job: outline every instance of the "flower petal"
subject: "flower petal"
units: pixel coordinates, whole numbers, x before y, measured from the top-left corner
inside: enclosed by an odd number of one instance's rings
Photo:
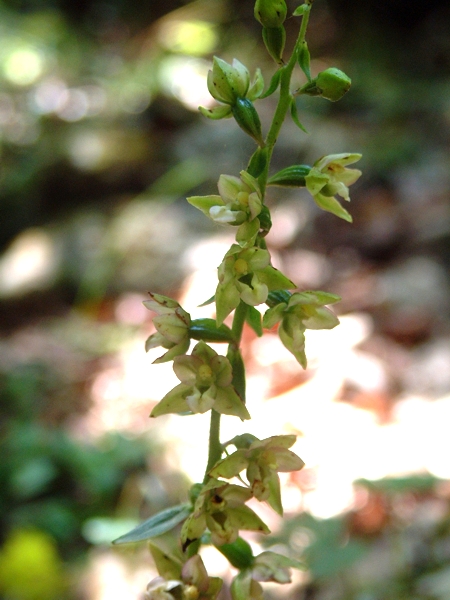
[[[245,405],[232,386],[229,386],[225,388],[218,388],[214,405],[214,409],[219,413],[238,417],[242,420],[246,420],[251,418]]]
[[[248,466],[248,461],[247,452],[244,450],[238,450],[215,465],[215,466],[209,473],[210,476],[215,477],[222,477],[226,479],[229,479],[237,475]]]
[[[167,394],[164,397],[153,409],[150,415],[152,417],[157,417],[165,414],[180,413],[189,410],[189,408],[185,398],[186,394],[190,392],[191,387],[182,383],[178,385]]]

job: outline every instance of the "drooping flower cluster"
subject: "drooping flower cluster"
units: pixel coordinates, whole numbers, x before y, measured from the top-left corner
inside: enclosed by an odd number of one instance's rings
[[[212,411],[207,463],[203,482],[192,485],[188,502],[162,510],[116,541],[120,543],[157,538],[150,547],[159,575],[147,585],[145,600],[216,600],[222,585],[221,578],[209,577],[198,551],[202,544],[212,543],[238,571],[231,584],[231,600],[262,600],[262,582],[289,583],[291,568],[302,568],[298,561],[268,550],[255,556],[249,543],[239,536],[240,530],[269,534],[269,528],[248,504],[252,499],[269,504],[279,515],[283,515],[279,473],[300,470],[305,464],[291,449],[295,441],[295,435],[279,435],[260,440],[251,434],[238,435],[225,444],[220,443],[219,420],[221,414],[235,416],[243,420],[250,418],[245,402],[245,368],[240,349],[240,343],[245,322],[260,336],[263,329],[277,326],[281,342],[306,369],[305,329],[332,329],[339,320],[326,306],[340,300],[338,296],[318,291],[290,292],[297,287],[287,276],[272,266],[265,238],[271,227],[270,211],[265,202],[265,190],[268,185],[306,187],[319,207],[351,222],[351,217],[335,196],[349,201],[349,187],[362,173],[346,167],[360,159],[360,154],[335,154],[323,157],[313,165],[292,165],[268,177],[272,152],[283,121],[289,109],[294,123],[304,130],[297,114],[295,95],[307,94],[337,101],[348,89],[352,81],[335,67],[324,70],[312,80],[308,46],[304,36],[313,0],[307,0],[293,11],[293,17],[303,18],[298,40],[287,63],[283,59],[286,35],[284,25],[288,8],[285,0],[255,0],[254,15],[262,26],[263,41],[270,55],[279,66],[264,94],[262,73],[258,68],[252,81],[248,69],[236,59],[230,64],[215,56],[207,80],[208,91],[219,104],[211,109],[200,107],[202,114],[212,119],[233,117],[240,128],[259,144],[240,176],[219,175],[218,194],[188,197],[188,202],[216,223],[236,229],[235,240],[218,267],[218,280],[214,297],[204,304],[215,302],[216,318],[193,319],[175,300],[153,293],[144,305],[157,314],[153,321],[157,331],[147,339],[146,349],[161,346],[167,351],[154,362],[173,361],[173,369],[180,382],[152,409],[151,417],[169,414],[201,414]],[[280,97],[267,137],[263,138],[260,120],[253,102],[278,90]],[[298,64],[309,81],[295,92],[290,90],[292,71]],[[164,534],[181,525],[178,547],[167,544]],[[226,356],[218,354],[208,343],[228,344]],[[234,310],[233,325],[224,322]],[[267,305],[264,316],[255,306]],[[191,340],[199,341],[188,355]]]

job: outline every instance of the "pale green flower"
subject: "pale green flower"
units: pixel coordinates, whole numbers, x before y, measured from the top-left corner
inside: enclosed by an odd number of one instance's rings
[[[284,583],[290,583],[291,581],[290,569],[293,568],[301,569],[303,565],[299,562],[283,555],[270,551],[266,551],[255,557],[252,569],[252,579],[261,582],[271,581],[283,584]]]
[[[354,183],[361,175],[361,171],[357,169],[349,169],[345,166],[356,162],[361,159],[361,154],[353,153],[345,153],[325,156],[315,162],[309,173],[305,177],[306,187],[313,197],[317,205],[324,210],[332,213],[341,218],[350,222],[352,221],[352,216],[341,205],[334,195],[338,195],[347,201],[350,201],[348,186]]]
[[[269,533],[269,529],[261,519],[245,504],[252,496],[252,492],[248,488],[223,482],[212,478],[202,489],[194,505],[194,510],[184,523],[181,532],[181,539],[184,548],[201,536],[207,528],[210,532],[213,544],[218,545],[233,543],[237,538],[240,530],[258,531],[264,533]]]
[[[290,558],[270,551],[266,551],[255,557],[251,567],[243,570],[233,579],[230,589],[233,600],[263,600],[263,589],[259,582],[268,582],[287,583],[291,582],[290,568],[295,568],[299,569],[302,568],[301,563]]]
[[[325,305],[334,303],[340,300],[339,296],[319,291],[296,292],[291,295],[287,294],[283,301],[275,303],[270,302],[271,306],[263,318],[263,327],[270,329],[281,321],[278,331],[279,337],[286,348],[292,353],[304,369],[307,365],[307,360],[305,352],[305,338],[304,333],[306,329],[331,329],[340,323],[338,319]]]
[[[200,210],[207,216],[217,223],[239,227],[236,236],[238,243],[242,246],[249,246],[253,244],[260,228],[260,223],[258,217],[262,209],[262,196],[257,180],[245,171],[241,171],[240,178],[229,175],[221,175],[218,182],[219,195],[201,196],[195,196],[187,198],[188,202]]]
[[[145,600],[216,600],[222,585],[222,579],[215,577],[209,577],[201,557],[197,554],[188,559],[184,565],[152,544],[151,551],[160,575],[152,580],[148,585],[144,596]]]
[[[190,342],[189,329],[191,322],[190,315],[185,311],[181,307],[177,302],[163,295],[149,293],[151,299],[142,303],[150,310],[156,312],[158,316],[153,318],[153,323],[157,330],[157,333],[153,334],[146,340],[145,347],[146,351],[153,348],[161,346],[169,351],[154,361],[154,363],[161,363],[173,360],[174,357],[183,354],[188,350]]]
[[[189,412],[196,413],[205,413],[212,408],[222,414],[237,416],[244,420],[251,418],[242,400],[236,392],[232,384],[232,368],[229,360],[224,356],[219,355],[202,340],[194,348],[191,355],[178,356],[174,359],[173,368],[181,383],[168,393],[155,407],[151,413],[151,417],[156,417],[164,414]]]
[[[270,265],[270,255],[267,250],[255,247],[241,249],[239,245],[233,244],[227,253],[218,269],[219,283],[217,287],[215,297],[217,313],[217,322],[219,326],[224,320],[238,305],[241,300],[252,307],[265,302],[268,296],[269,291],[279,289],[290,289],[295,288],[295,284],[279,271]]]
[[[237,476],[246,468],[246,476],[255,497],[261,501],[266,500],[279,515],[283,512],[280,493],[280,484],[278,472],[287,472],[299,470],[304,467],[304,462],[295,454],[288,449],[295,443],[296,435],[279,435],[260,440],[250,438],[244,447],[238,442],[238,449],[233,453],[222,460],[209,472],[212,477],[223,477],[228,479]],[[239,440],[244,439],[239,435]],[[235,443],[232,439],[230,443]]]

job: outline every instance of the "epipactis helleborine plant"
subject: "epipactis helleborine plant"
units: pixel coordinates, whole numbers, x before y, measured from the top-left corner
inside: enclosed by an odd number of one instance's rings
[[[173,361],[173,369],[180,382],[152,409],[151,418],[171,413],[189,415],[209,412],[211,420],[207,462],[203,481],[192,486],[187,501],[158,513],[114,542],[120,544],[152,539],[150,549],[159,576],[150,582],[144,595],[147,600],[215,600],[222,586],[221,578],[208,575],[199,552],[204,544],[213,544],[238,572],[229,586],[233,600],[261,599],[263,592],[261,582],[270,581],[282,584],[291,581],[290,568],[303,568],[296,558],[268,551],[255,556],[252,547],[239,533],[249,531],[267,535],[270,529],[247,503],[253,499],[267,503],[279,516],[283,514],[279,472],[299,471],[305,464],[290,448],[295,444],[295,435],[277,435],[261,440],[250,434],[239,435],[224,444],[219,440],[221,414],[251,419],[246,405],[245,368],[240,349],[243,328],[246,323],[261,337],[264,329],[277,328],[281,341],[302,367],[306,369],[305,329],[331,329],[340,322],[328,306],[340,300],[338,296],[324,291],[296,290],[296,284],[273,266],[265,238],[271,227],[270,211],[266,203],[266,191],[271,186],[306,188],[319,208],[351,223],[351,216],[335,196],[349,202],[349,187],[362,175],[359,170],[347,167],[360,160],[361,154],[346,152],[319,157],[313,165],[294,164],[269,175],[272,153],[282,125],[288,114],[301,130],[305,131],[297,112],[296,97],[303,94],[331,101],[338,101],[350,88],[351,79],[337,68],[331,67],[311,77],[310,56],[305,36],[313,0],[307,0],[295,9],[292,16],[299,19],[299,33],[289,57],[284,56],[286,34],[284,22],[288,14],[285,0],[255,0],[254,16],[262,26],[262,39],[276,69],[266,90],[261,70],[257,69],[252,79],[247,67],[235,58],[231,64],[215,56],[205,85],[218,105],[212,108],[199,107],[202,114],[211,119],[233,118],[238,126],[256,142],[256,148],[249,160],[247,168],[237,175],[223,174],[219,177],[217,194],[188,197],[188,202],[217,224],[235,231],[235,240],[219,265],[215,294],[209,302],[215,302],[216,319],[193,319],[175,300],[152,292],[145,306],[155,314],[153,321],[156,331],[146,341],[146,350],[160,346],[165,350],[155,363]],[[278,98],[272,121],[264,137],[255,102],[278,91]],[[168,551],[159,537],[178,527],[178,542],[175,551]],[[291,91],[291,76],[297,66],[307,80],[299,89]],[[208,343],[222,343],[227,345],[225,354],[218,354]],[[267,307],[262,312],[254,307],[263,305]],[[192,339],[197,342],[189,354]],[[225,323],[233,312],[231,324]]]

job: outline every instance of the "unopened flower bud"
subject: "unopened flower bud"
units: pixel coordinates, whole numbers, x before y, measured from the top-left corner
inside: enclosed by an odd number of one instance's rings
[[[347,75],[337,68],[330,68],[320,72],[316,78],[316,84],[321,92],[321,96],[331,101],[336,101],[343,97],[344,95],[349,89],[351,85],[351,80]]]
[[[275,28],[281,26],[285,20],[287,15],[287,8],[285,0],[256,0],[254,11],[255,18],[265,27]]]
[[[306,94],[312,96],[320,96],[334,102],[340,100],[350,88],[351,84],[351,80],[347,75],[337,68],[330,68],[321,72],[313,79],[302,87],[300,88],[299,93]]]
[[[243,131],[252,137],[261,147],[265,144],[262,137],[261,124],[258,114],[252,102],[247,98],[240,97],[236,99],[235,103],[232,107],[232,113],[237,123]]]

